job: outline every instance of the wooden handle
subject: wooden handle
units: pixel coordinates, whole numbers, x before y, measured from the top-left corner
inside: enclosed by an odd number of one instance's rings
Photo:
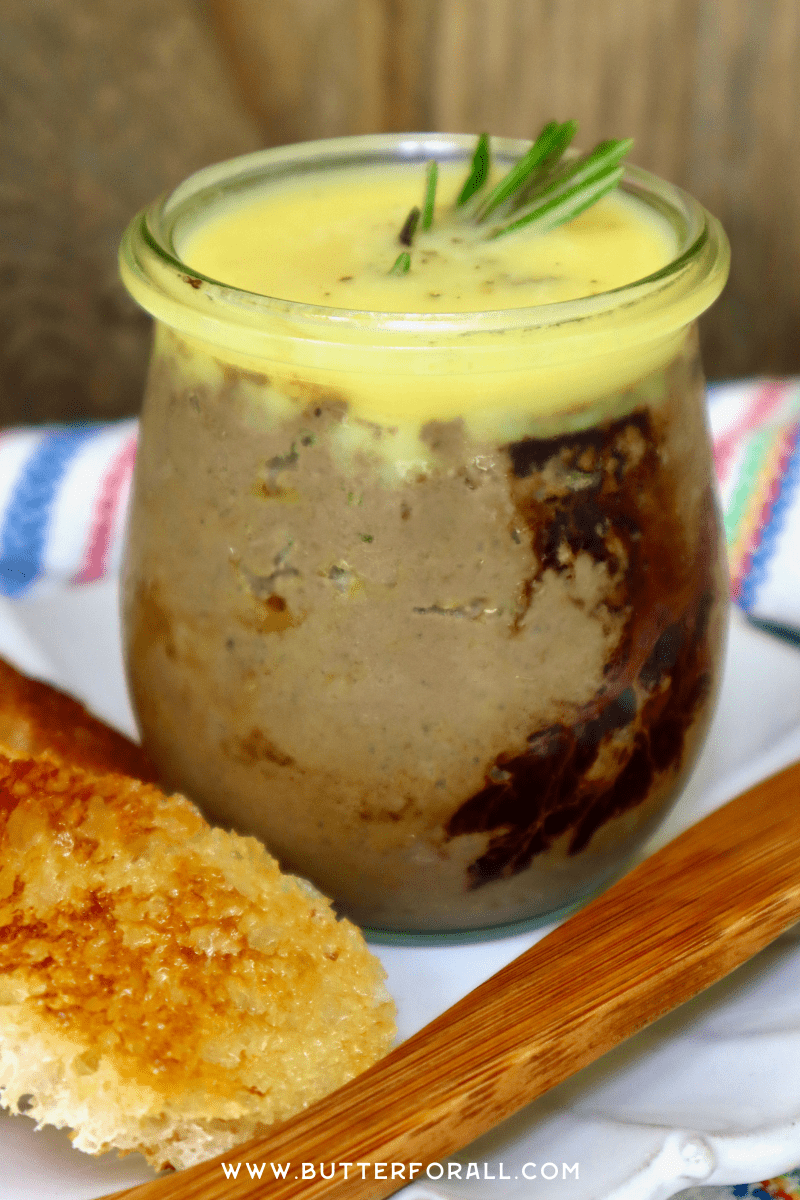
[[[565,923],[359,1077],[297,1116],[222,1157],[119,1194],[130,1200],[244,1200],[267,1195],[273,1200],[293,1197],[360,1200],[388,1195],[409,1181],[408,1168],[404,1178],[376,1178],[374,1166],[335,1170],[332,1180],[320,1178],[319,1164],[364,1163],[428,1164],[444,1159],[666,1012],[693,996],[755,954],[800,916],[800,763],[750,790],[680,835]],[[220,1162],[243,1163],[236,1179],[225,1178]],[[261,1181],[250,1179],[245,1163],[266,1164]],[[275,1179],[272,1164],[291,1164],[284,1179]],[[302,1163],[315,1164],[315,1179],[302,1179]]]

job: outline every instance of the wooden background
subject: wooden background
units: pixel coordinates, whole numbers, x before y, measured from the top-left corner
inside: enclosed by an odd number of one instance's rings
[[[0,195],[0,423],[126,413],[138,407],[147,349],[147,326],[115,281],[115,244],[134,210],[202,164],[259,146],[354,132],[437,129],[531,136],[550,117],[578,119],[582,146],[606,136],[635,137],[632,160],[688,188],[723,221],[733,245],[733,267],[728,289],[703,322],[704,359],[711,378],[800,372],[800,0],[157,0],[4,0],[0,22],[0,100],[7,110],[0,142],[5,178]]]

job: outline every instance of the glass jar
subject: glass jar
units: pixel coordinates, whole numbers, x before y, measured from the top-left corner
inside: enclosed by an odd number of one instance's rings
[[[627,169],[622,187],[674,229],[676,252],[666,267],[634,284],[578,300],[508,310],[450,314],[377,313],[316,306],[240,291],[189,269],[180,254],[186,237],[216,204],[233,204],[269,182],[365,162],[470,160],[473,138],[386,135],[269,150],[202,171],[132,221],[120,252],[123,277],[132,295],[156,318],[155,344],[143,412],[124,572],[123,617],[128,678],[143,738],[166,783],[194,798],[212,820],[259,836],[287,869],[309,877],[346,915],[374,930],[455,933],[541,918],[573,904],[618,871],[667,813],[697,757],[714,703],[724,639],[727,581],[706,420],[695,320],[725,285],[729,248],[719,224],[686,194],[638,169]],[[513,163],[528,144],[497,140],[494,155]]]

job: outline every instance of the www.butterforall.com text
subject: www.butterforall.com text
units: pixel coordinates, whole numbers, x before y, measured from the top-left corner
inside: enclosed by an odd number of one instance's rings
[[[237,1179],[240,1171],[254,1179],[270,1178],[270,1174],[276,1179],[332,1179],[337,1176],[342,1178],[379,1179],[410,1181],[416,1178],[459,1180],[477,1179],[490,1180],[542,1179],[549,1180],[579,1178],[579,1163],[524,1163],[513,1172],[506,1171],[503,1163],[484,1163],[435,1162],[425,1165],[421,1163],[377,1162],[304,1163],[296,1164],[293,1172],[291,1163],[241,1162],[221,1163],[226,1179]]]

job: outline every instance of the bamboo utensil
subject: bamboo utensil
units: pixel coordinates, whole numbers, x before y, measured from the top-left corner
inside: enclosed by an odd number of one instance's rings
[[[424,1165],[446,1158],[637,1031],[717,981],[769,943],[800,916],[800,767],[799,763],[749,790],[680,835],[566,922],[356,1079],[295,1117],[223,1157],[226,1163],[266,1164],[261,1181],[240,1170],[236,1179],[225,1177],[218,1158],[115,1195],[130,1200],[284,1200],[296,1196],[377,1200],[409,1182],[408,1164]],[[319,1164],[338,1164],[331,1179],[320,1178]],[[275,1179],[272,1164],[290,1164],[284,1179]],[[392,1163],[405,1164],[404,1177],[390,1179]],[[314,1164],[315,1178],[302,1179],[302,1163]],[[376,1178],[375,1164],[386,1164],[383,1178]]]

